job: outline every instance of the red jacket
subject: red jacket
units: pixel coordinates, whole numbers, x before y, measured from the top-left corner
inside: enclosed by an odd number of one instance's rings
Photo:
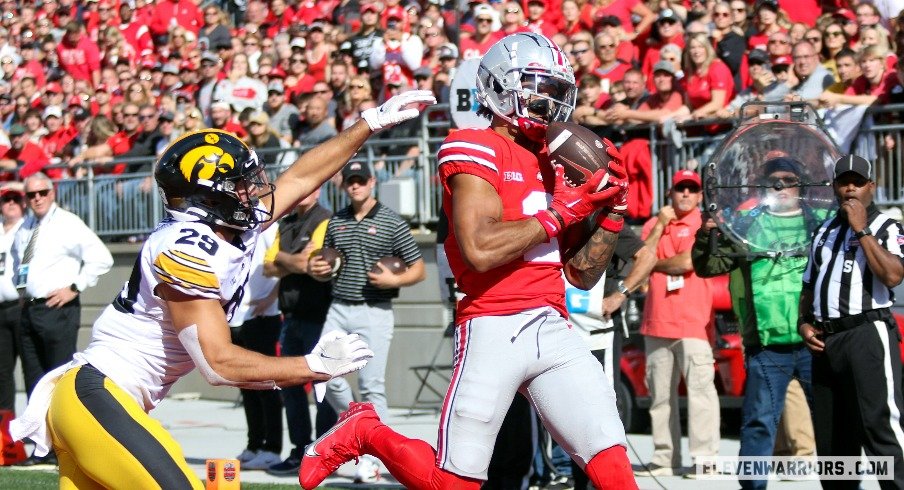
[[[0,158],[14,160],[18,161],[20,166],[19,174],[20,180],[40,171],[50,164],[50,158],[44,150],[38,145],[29,140],[25,142],[22,148],[18,151],[11,148],[4,153]],[[46,172],[51,179],[61,178],[63,169],[51,169]]]
[[[60,66],[64,71],[72,75],[75,80],[85,80],[93,84],[92,73],[100,70],[100,57],[97,45],[93,42],[88,37],[83,35],[75,46],[70,45],[63,41],[58,45],[56,50]]]
[[[200,8],[190,0],[163,0],[156,4],[150,24],[150,30],[153,35],[164,35],[168,33],[172,23],[179,25],[191,31],[197,35],[203,25],[203,14]]]

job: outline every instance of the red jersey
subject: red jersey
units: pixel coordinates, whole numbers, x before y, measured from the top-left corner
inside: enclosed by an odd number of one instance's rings
[[[59,153],[78,135],[78,131],[73,126],[63,126],[55,132],[44,136],[41,139],[41,145],[46,152],[51,156],[60,156]]]
[[[145,56],[153,54],[153,44],[150,32],[147,26],[138,22],[134,22],[120,24],[120,31],[127,42],[139,56]]]
[[[76,80],[84,80],[93,84],[92,73],[100,69],[100,56],[98,46],[86,36],[82,36],[79,40],[76,46],[72,46],[65,42],[59,43],[56,49],[59,62],[61,68],[68,73]]]
[[[851,86],[846,89],[845,95],[871,95],[877,97],[877,102],[883,104],[887,104],[892,93],[901,90],[897,74],[898,73],[894,72],[886,72],[881,82],[875,86],[871,86],[869,80],[863,75],[855,79]]]
[[[489,49],[494,44],[503,37],[499,31],[488,35],[484,41],[480,42],[473,38],[469,37],[461,39],[460,45],[461,59],[465,60],[482,57]]]
[[[682,87],[688,99],[688,105],[691,110],[697,109],[712,100],[712,90],[723,90],[726,92],[723,107],[727,105],[733,99],[734,93],[734,84],[733,77],[727,66],[720,60],[716,59],[711,62],[706,74],[701,74],[697,72],[688,74],[680,81]]]
[[[201,28],[204,24],[202,11],[195,3],[190,0],[162,0],[155,4],[151,21],[149,26],[151,31],[154,35],[166,35],[173,24],[179,25],[197,35]]]
[[[19,170],[19,178],[23,179],[37,172],[41,171],[50,164],[50,158],[41,146],[31,141],[26,141],[20,150],[8,149],[0,158],[9,159],[18,161],[21,166]],[[62,177],[63,169],[50,169],[46,172],[49,178],[58,178]]]
[[[482,178],[494,187],[503,205],[502,220],[509,221],[531,219],[532,215],[547,208],[553,189],[554,176],[545,150],[538,155],[489,129],[462,129],[446,137],[438,153],[439,173],[443,186],[443,206],[448,217],[454,215],[449,179],[456,174],[465,173]],[[537,307],[550,306],[567,316],[564,300],[563,266],[557,238],[536,246],[526,252],[523,257],[484,272],[478,272],[467,267],[463,260],[454,231],[454,227],[450,226],[450,232],[444,244],[451,268],[459,286],[466,296],[459,304],[457,320],[464,321],[479,316],[510,314]]]
[[[618,60],[611,66],[606,68],[598,67],[592,73],[599,78],[603,92],[608,94],[612,85],[616,82],[621,81],[628,70],[633,67],[629,64]]]

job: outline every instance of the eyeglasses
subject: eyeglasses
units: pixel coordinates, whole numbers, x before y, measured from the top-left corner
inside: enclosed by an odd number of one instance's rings
[[[122,113],[123,117],[138,117],[139,115],[137,112],[133,113],[128,113],[124,112]]]
[[[492,19],[483,18],[480,18],[476,19],[477,24],[478,23],[491,23],[492,21]]]
[[[142,93],[143,91],[143,89],[139,87],[138,87],[130,89],[130,91],[133,93]]]
[[[139,115],[139,120],[142,121],[148,120],[153,118],[157,115],[153,114],[142,114],[144,115]]]
[[[521,13],[521,10],[517,9],[507,9],[506,8],[505,13]]]
[[[821,42],[821,37],[806,37],[805,39],[810,42],[812,43],[816,43]]]
[[[732,8],[733,11],[739,13],[746,13],[746,8]]]
[[[99,7],[98,12],[108,12],[112,10],[111,8],[100,8]]]
[[[714,12],[713,15],[714,18],[720,18],[722,17],[727,18],[731,16],[730,12]]]
[[[827,36],[825,37],[843,37],[844,33],[840,30],[836,31],[826,31],[825,35]]]
[[[768,44],[778,44],[787,45],[791,43],[787,40],[781,39],[773,39],[768,41]]]
[[[144,81],[152,81],[152,76],[144,75],[146,76],[143,76],[139,77],[139,80]]]
[[[293,58],[289,61],[293,64],[298,63],[305,63],[305,60],[302,58]]]
[[[670,25],[668,26],[674,25],[678,22],[677,21],[673,19],[663,19],[658,21],[659,26],[660,25]]]
[[[597,46],[599,47],[598,48],[602,50],[603,49],[614,49],[616,46],[616,44],[604,44],[606,45],[601,44]]]
[[[41,189],[43,190],[31,191],[25,193],[25,194],[28,199],[34,199],[39,196],[41,197],[45,197],[50,193],[50,189]]]
[[[574,50],[569,53],[573,56],[579,56],[589,51],[589,49],[584,49],[580,50]]]
[[[216,16],[217,14],[217,12],[205,12],[204,16]]]
[[[436,37],[440,35],[439,32],[425,32],[425,37]]]
[[[12,64],[12,60],[2,60],[1,62],[0,60],[0,64],[5,65]]]
[[[246,42],[245,41],[244,46],[257,46],[260,45],[256,42]]]

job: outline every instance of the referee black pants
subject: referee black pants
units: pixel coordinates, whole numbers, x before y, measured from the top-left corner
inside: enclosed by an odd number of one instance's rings
[[[44,374],[70,361],[75,353],[80,319],[80,302],[78,296],[75,299],[58,308],[50,308],[42,300],[34,301],[25,300],[20,320],[21,336],[21,357],[26,391],[29,396],[37,383]]]
[[[818,456],[860,456],[862,447],[867,456],[890,456],[894,458],[894,480],[878,480],[882,489],[904,489],[904,431],[901,424],[901,413],[904,408],[901,385],[902,364],[899,344],[901,335],[891,315],[886,319],[866,323],[846,331],[825,336],[825,352],[813,356],[813,421]],[[858,489],[861,482],[854,480],[822,480],[823,489]]]

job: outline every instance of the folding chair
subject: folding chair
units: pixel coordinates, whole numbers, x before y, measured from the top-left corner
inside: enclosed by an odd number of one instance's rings
[[[452,319],[445,329],[428,364],[412,366],[409,368],[418,379],[419,385],[408,413],[409,418],[417,408],[432,409],[437,412],[441,409],[443,400],[448,386],[451,381],[451,374],[453,366],[451,362],[440,362],[443,352],[451,352],[451,343],[446,341],[454,338],[455,326],[455,310],[457,289],[452,277],[446,280],[449,287],[449,297],[452,313]]]

